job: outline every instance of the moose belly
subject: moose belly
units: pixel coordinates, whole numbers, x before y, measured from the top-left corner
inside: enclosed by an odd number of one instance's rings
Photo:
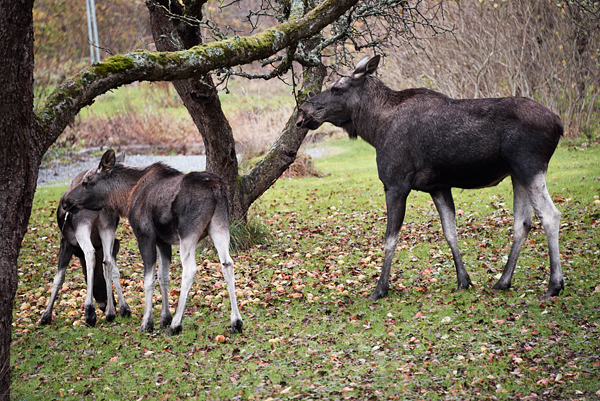
[[[155,221],[154,223],[156,235],[164,242],[170,245],[179,245],[180,240],[180,236],[176,225],[171,222],[162,223],[159,221]]]
[[[429,192],[442,188],[458,188],[471,189],[495,186],[510,174],[507,170],[482,166],[466,166],[462,168],[430,169],[421,171],[415,174],[415,179],[413,185],[413,189]]]

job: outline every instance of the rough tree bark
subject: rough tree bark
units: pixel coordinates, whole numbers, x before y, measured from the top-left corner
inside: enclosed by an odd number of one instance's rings
[[[232,220],[246,221],[247,213],[251,204],[263,194],[281,175],[295,159],[298,150],[307,133],[307,129],[296,129],[295,124],[296,109],[290,118],[277,141],[262,161],[245,176],[239,176],[235,144],[232,129],[222,109],[217,90],[209,73],[201,77],[172,82],[201,134],[205,145],[207,161],[206,170],[216,173],[225,179],[229,186],[229,201]],[[180,3],[167,0],[148,0],[147,5],[149,10],[152,30],[157,50],[173,52],[192,48],[203,43],[198,26],[182,21],[184,17],[192,17],[202,21],[201,6],[208,0],[200,0],[186,5],[185,10]],[[301,95],[309,90],[319,93],[325,76],[325,68],[322,64],[318,67],[309,68],[305,70]],[[310,48],[310,41],[304,41],[305,48]]]
[[[10,346],[13,303],[18,281],[17,262],[21,242],[26,231],[32,204],[42,152],[36,140],[33,124],[33,19],[32,13],[33,0],[0,0],[0,56],[2,71],[0,75],[0,135],[2,142],[0,149],[0,341],[0,400],[8,400],[10,396]]]

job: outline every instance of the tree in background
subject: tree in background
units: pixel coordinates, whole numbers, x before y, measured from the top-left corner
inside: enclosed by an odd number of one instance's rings
[[[261,11],[279,10],[281,18],[275,26],[249,37],[216,37],[214,41],[175,52],[157,52],[139,51],[110,57],[100,63],[95,64],[66,79],[34,111],[33,104],[33,0],[0,0],[0,63],[4,71],[0,76],[0,132],[4,144],[0,156],[0,203],[3,207],[0,219],[0,399],[10,398],[10,346],[13,303],[18,281],[17,268],[19,250],[29,219],[42,156],[82,108],[92,103],[96,97],[114,88],[137,81],[162,81],[187,80],[193,87],[187,92],[194,102],[201,104],[201,113],[217,111],[220,107],[214,98],[215,89],[209,79],[209,73],[218,71],[228,75],[235,73],[231,68],[264,59],[267,66],[276,67],[264,77],[276,77],[296,61],[306,67],[304,88],[320,89],[322,72],[321,57],[326,56],[344,62],[349,53],[382,45],[391,34],[410,34],[416,23],[427,23],[417,1],[410,6],[404,1],[370,0],[359,3],[355,0],[329,0],[313,3],[308,8],[303,1],[283,1]],[[234,148],[226,144],[231,154],[225,155],[219,149],[208,154],[210,168],[226,177],[235,195],[243,188],[254,185],[249,178],[241,179],[244,185],[239,185],[237,171],[233,175]],[[155,17],[172,19],[174,30],[190,14],[192,25],[201,20],[200,8],[205,1],[185,0],[185,14],[176,15],[176,9],[156,10]],[[295,143],[307,133],[300,131],[291,136],[291,144],[286,143],[288,136],[282,135],[273,147],[278,151],[268,153],[265,158],[285,158],[284,163],[274,163],[274,170],[292,162],[297,150]],[[233,217],[243,218],[247,210],[234,204],[250,205],[242,196],[234,196]],[[187,48],[202,36],[196,39],[183,37],[164,44]],[[201,116],[200,126],[210,132],[210,125],[221,121],[221,117]],[[269,160],[263,160],[260,172],[268,173]],[[160,5],[149,3],[150,10]],[[177,34],[186,33],[186,29],[180,29]],[[263,191],[269,186],[263,182]],[[162,29],[159,23],[154,30]],[[304,93],[298,95],[301,102]],[[329,25],[327,32],[320,34]]]

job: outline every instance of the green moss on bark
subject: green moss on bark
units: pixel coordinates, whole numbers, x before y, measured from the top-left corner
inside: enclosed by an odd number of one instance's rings
[[[91,69],[94,73],[101,77],[105,77],[112,73],[116,73],[126,71],[134,66],[134,62],[130,57],[123,55],[116,55],[110,57],[99,63],[93,65]]]

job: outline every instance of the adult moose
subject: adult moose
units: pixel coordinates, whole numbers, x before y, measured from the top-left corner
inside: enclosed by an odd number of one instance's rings
[[[152,311],[153,292],[155,285],[155,268],[158,254],[158,277],[162,296],[161,327],[169,326],[168,333],[175,334],[180,332],[188,294],[197,271],[195,252],[198,242],[207,235],[211,237],[217,249],[231,302],[231,332],[241,332],[243,324],[236,302],[233,262],[229,254],[229,216],[226,183],[215,174],[204,172],[195,172],[184,174],[161,163],[157,163],[144,168],[134,168],[115,162],[115,152],[109,149],[102,157],[98,167],[87,172],[80,185],[76,186],[64,199],[66,210],[76,213],[81,209],[98,210],[102,209],[128,218],[137,240],[144,266],[145,309],[140,330],[150,331],[154,327]],[[180,296],[174,319],[169,311],[168,288],[170,278],[171,246],[179,244],[183,269]],[[109,283],[112,275],[106,274],[106,278]]]
[[[116,263],[116,258],[120,245],[115,235],[119,220],[119,215],[102,210],[98,211],[84,210],[76,214],[67,213],[63,203],[64,199],[76,186],[80,185],[87,170],[77,175],[61,198],[57,211],[57,222],[61,232],[61,237],[58,258],[58,270],[54,278],[51,296],[39,323],[41,325],[51,324],[53,307],[61,287],[64,282],[66,270],[73,255],[80,259],[88,290],[85,302],[85,315],[86,323],[90,326],[95,326],[96,316],[93,298],[95,298],[100,309],[106,312],[106,319],[110,321],[114,320],[116,313],[112,289],[112,285],[108,288],[104,276],[105,267],[111,266],[112,275],[117,291],[119,302],[119,312],[121,316],[131,316],[131,309],[126,302],[120,284],[120,275]],[[119,155],[119,161],[122,161],[124,156]]]
[[[297,126],[315,129],[326,121],[346,130],[351,138],[359,136],[376,148],[378,175],[384,186],[388,218],[385,239],[385,258],[379,281],[370,299],[375,300],[388,295],[390,270],[405,212],[407,196],[412,189],[426,192],[431,195],[440,216],[445,237],[450,246],[457,272],[458,290],[467,289],[472,283],[464,267],[458,246],[454,204],[450,188],[478,188],[496,185],[507,176],[511,176],[514,194],[514,234],[512,247],[501,277],[493,289],[509,289],[521,248],[532,225],[532,207],[540,218],[547,236],[551,270],[548,288],[543,298],[559,295],[564,285],[560,262],[558,241],[560,213],[554,205],[547,191],[545,177],[549,161],[563,133],[563,126],[558,116],[547,108],[529,99],[515,98],[457,100],[424,88],[393,91],[372,75],[377,70],[380,56],[361,58],[350,77],[343,77],[322,93],[313,96],[299,108]]]

